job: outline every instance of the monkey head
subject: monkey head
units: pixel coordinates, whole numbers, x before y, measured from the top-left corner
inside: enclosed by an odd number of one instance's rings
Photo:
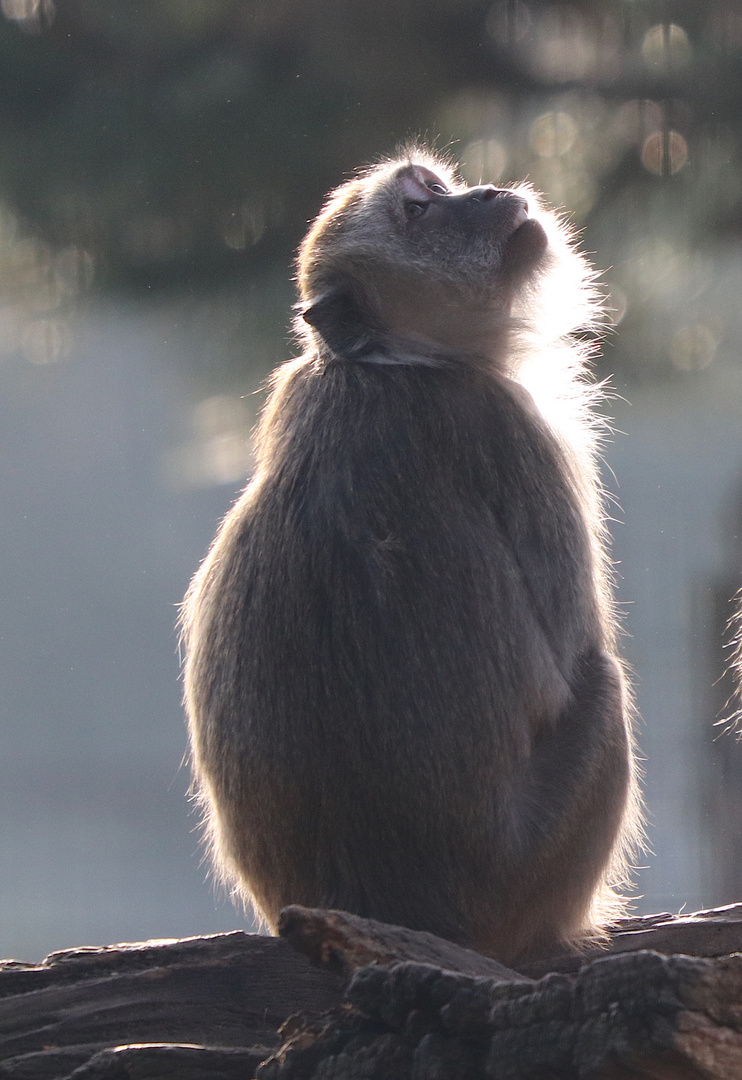
[[[501,189],[489,184],[468,187],[459,181],[448,163],[416,150],[403,159],[378,165],[334,191],[310,230],[299,252],[298,279],[301,298],[299,332],[316,348],[342,358],[396,362],[422,344],[427,356],[449,351],[491,356],[510,321],[517,294],[534,288],[548,266],[554,218],[541,210],[536,195],[528,188]]]

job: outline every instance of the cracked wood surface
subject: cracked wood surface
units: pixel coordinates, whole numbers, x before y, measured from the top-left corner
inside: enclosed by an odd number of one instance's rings
[[[742,904],[678,917],[662,915],[624,921],[616,927],[607,949],[547,958],[516,973],[487,958],[429,935],[363,920],[345,913],[288,908],[282,919],[284,940],[239,932],[177,941],[65,950],[34,966],[10,961],[0,965],[0,1076],[26,1080],[121,1080],[194,1079],[337,1080],[346,1079],[517,1080],[543,1076],[558,1080],[742,1080],[742,957],[727,955],[742,950]]]

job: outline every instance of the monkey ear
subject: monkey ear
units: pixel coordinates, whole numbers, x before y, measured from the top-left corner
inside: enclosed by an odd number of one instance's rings
[[[330,288],[302,312],[302,318],[318,332],[330,350],[337,356],[347,359],[361,359],[380,347],[379,335],[374,325],[373,320],[361,301],[349,288],[338,285]]]

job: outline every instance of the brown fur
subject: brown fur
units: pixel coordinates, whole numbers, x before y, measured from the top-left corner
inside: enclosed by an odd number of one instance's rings
[[[433,932],[510,962],[547,948],[595,936],[622,905],[614,890],[640,832],[628,705],[615,639],[595,455],[594,390],[583,379],[585,350],[571,334],[597,317],[591,275],[564,228],[528,190],[465,189],[446,163],[418,150],[368,171],[333,193],[302,244],[298,266],[303,355],[279,369],[256,437],[256,475],[225,521],[184,602],[186,697],[196,789],[203,801],[215,863],[275,931],[279,911],[289,903],[330,907]]]

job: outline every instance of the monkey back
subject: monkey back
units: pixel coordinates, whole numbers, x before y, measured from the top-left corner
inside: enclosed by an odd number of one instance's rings
[[[553,899],[553,831],[564,830],[559,797],[543,802],[551,778],[535,764],[548,746],[549,766],[584,771],[595,752],[590,742],[575,747],[574,699],[582,693],[610,698],[614,714],[606,726],[612,746],[603,793],[616,801],[609,828],[620,814],[626,773],[620,675],[605,654],[586,527],[554,437],[506,379],[467,366],[379,368],[369,364],[290,365],[279,385],[259,442],[271,446],[271,456],[226,520],[188,600],[187,689],[196,775],[211,808],[211,831],[220,862],[236,875],[272,927],[287,903],[332,907],[429,931],[505,955],[505,942],[523,948],[512,914],[533,921],[525,886],[552,890],[551,906],[529,938],[558,938],[564,913]],[[585,909],[611,850],[601,836],[603,857],[576,902],[568,887],[569,927],[586,919]]]

